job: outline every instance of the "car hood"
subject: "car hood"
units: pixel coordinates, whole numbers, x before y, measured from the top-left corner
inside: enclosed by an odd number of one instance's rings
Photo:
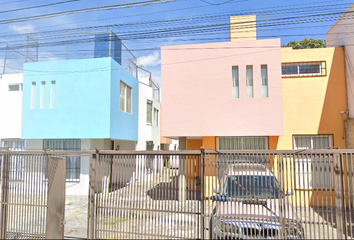
[[[264,200],[260,199],[258,203],[247,203],[247,199],[246,201],[239,200],[223,202],[218,202],[218,208],[217,213],[219,213],[221,218],[256,218],[264,221],[266,219],[272,220],[276,220],[279,218],[284,218],[288,220],[296,221],[297,219],[296,214],[294,214],[293,207],[288,201],[287,199],[284,200],[284,204],[282,199],[270,199]],[[264,205],[258,204],[263,201]]]

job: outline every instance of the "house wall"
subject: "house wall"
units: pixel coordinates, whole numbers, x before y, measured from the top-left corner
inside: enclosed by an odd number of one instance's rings
[[[284,135],[277,137],[269,137],[269,148],[281,150],[294,148],[293,143],[293,135],[317,135],[319,134],[332,135],[332,145],[336,147],[342,148],[346,146],[345,133],[345,126],[346,114],[342,114],[341,111],[346,111],[347,108],[344,51],[342,47],[335,48],[313,49],[304,49],[294,50],[290,48],[282,48],[282,63],[287,62],[301,62],[322,61],[326,61],[326,76],[300,77],[283,77],[282,82],[283,89],[284,125]],[[285,173],[286,179],[283,183],[284,190],[291,189],[295,190],[295,194],[289,198],[293,205],[330,205],[334,204],[334,189],[297,189],[295,185],[295,176],[294,161],[290,159],[284,159]],[[279,172],[276,168],[279,158],[275,158],[274,167],[274,173]]]
[[[72,60],[45,62],[28,63],[24,64],[24,90],[22,102],[22,130],[21,137],[24,139],[62,139],[75,138],[79,139],[92,138],[110,138],[137,141],[138,133],[138,80],[133,77],[121,66],[111,58],[95,58],[91,59]],[[120,104],[120,79],[132,88],[132,114],[126,113],[119,109]],[[45,109],[40,109],[41,84],[42,80],[46,82],[45,103]],[[31,109],[31,86],[32,82],[36,82],[36,105],[35,109]],[[50,109],[51,81],[56,81],[55,100],[55,107]]]
[[[342,147],[346,146],[344,134],[346,114],[341,114],[341,111],[346,111],[347,107],[346,96],[345,67],[343,47],[335,48],[313,49],[300,49],[282,48],[282,63],[287,62],[301,62],[322,61],[326,61],[326,76],[301,77],[282,77],[283,104],[284,134],[278,137],[270,137],[271,149],[276,149],[280,150],[293,149],[293,135],[300,135],[333,134],[333,146]]]
[[[110,93],[110,72],[111,62],[109,58],[73,60],[28,63],[24,63],[24,85],[22,119],[22,138],[27,139],[57,139],[62,138],[66,139],[71,138],[108,138],[110,133]],[[41,81],[46,81],[45,109],[40,109]],[[51,81],[56,81],[55,104],[55,108],[50,108],[50,97]],[[31,83],[36,81],[36,105],[35,109],[31,109]],[[101,71],[94,71],[91,69],[98,69]]]
[[[140,83],[139,86],[139,129],[137,146],[136,150],[146,150],[146,141],[153,141],[154,146],[154,150],[158,150],[160,147],[160,124],[161,126],[160,116],[158,116],[158,126],[147,124],[147,100],[152,101],[152,122],[155,123],[154,116],[154,108],[158,109],[160,114],[160,102],[153,97],[153,89],[149,85],[149,78],[139,78]]]
[[[280,39],[268,39],[262,40],[240,41],[161,47],[162,73],[162,99],[164,99],[164,108],[162,120],[162,137],[179,136],[278,136],[283,134],[283,116],[280,56]],[[260,69],[262,64],[268,64],[268,89],[269,97],[261,98],[261,80]],[[246,90],[246,65],[253,65],[254,98],[247,98]],[[239,66],[239,79],[240,97],[236,99],[232,97],[232,66]]]
[[[110,102],[110,108],[111,112],[110,119],[110,138],[134,141],[138,141],[138,121],[139,101],[138,103],[139,95],[139,84],[138,80],[131,75],[131,74],[115,61],[110,57],[111,71],[110,101],[108,101],[108,105]],[[120,110],[120,81],[122,81],[132,88],[132,114]]]
[[[23,74],[6,74],[1,76],[0,81],[0,112],[2,113],[0,119],[0,139],[13,138],[21,138],[21,127],[22,105],[22,90],[18,91],[8,91],[8,84],[22,84],[23,80]]]
[[[345,53],[346,69],[347,91],[348,106],[349,118],[354,118],[354,45],[354,20],[353,18],[354,2],[346,11],[328,31],[326,35],[326,46],[329,47],[345,46]]]

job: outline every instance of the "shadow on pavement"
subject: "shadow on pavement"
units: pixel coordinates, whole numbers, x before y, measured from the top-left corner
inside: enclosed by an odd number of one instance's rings
[[[178,180],[178,176],[172,176],[174,177],[170,177],[171,181],[166,183],[167,182],[163,182],[158,184],[153,188],[148,191],[147,190],[147,195],[154,200],[173,200],[178,201],[178,190],[179,192],[178,186],[179,188]],[[200,202],[201,196],[201,192],[200,190],[196,190],[190,191],[192,190],[187,190],[187,200],[199,200]]]
[[[337,229],[336,218],[336,213],[337,209],[334,207],[316,206],[312,206],[313,210],[326,221],[332,225],[333,227]],[[347,224],[348,224],[347,229],[347,236],[353,237],[354,235],[354,228],[353,224],[351,224],[351,226],[350,227],[348,223],[349,223],[353,223],[354,221],[354,209],[349,209],[348,206],[345,210],[345,214],[343,214],[346,218]],[[343,226],[344,228],[344,224],[343,222]]]

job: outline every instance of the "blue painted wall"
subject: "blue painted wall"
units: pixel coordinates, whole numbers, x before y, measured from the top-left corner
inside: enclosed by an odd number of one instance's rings
[[[95,35],[94,57],[94,58],[98,58],[109,57],[109,56],[113,57],[115,61],[121,64],[122,54],[122,44],[120,40],[112,33],[108,33],[104,34],[101,34]],[[110,49],[109,45],[111,41],[111,49]]]
[[[138,110],[139,84],[137,79],[135,78],[126,70],[120,65],[112,59],[111,86],[111,134],[112,138],[119,139],[131,140],[138,141]],[[120,81],[122,81],[126,84],[132,88],[132,114],[124,112],[120,110]],[[134,139],[130,138],[134,135]]]
[[[22,115],[22,139],[29,139],[94,138],[112,138],[123,139],[137,141],[138,117],[138,111],[134,109],[137,105],[138,99],[138,95],[133,95],[133,113],[129,116],[125,116],[119,109],[119,86],[116,90],[115,81],[112,77],[115,71],[115,78],[119,78],[130,83],[134,90],[138,91],[138,80],[133,77],[122,67],[111,58],[107,58],[98,58],[78,60],[71,60],[29,63],[24,64],[23,100]],[[50,109],[50,95],[51,81],[56,81],[56,85],[55,108]],[[45,109],[40,109],[41,82],[46,81],[46,86]],[[36,105],[35,109],[31,109],[31,86],[32,82],[36,82]],[[120,127],[112,129],[113,122]],[[112,104],[117,105],[119,113]],[[113,69],[119,69],[119,72]],[[113,115],[117,117],[112,118]]]

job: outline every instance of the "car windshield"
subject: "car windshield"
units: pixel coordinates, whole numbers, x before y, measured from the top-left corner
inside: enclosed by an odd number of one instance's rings
[[[249,198],[270,199],[278,199],[279,191],[278,183],[276,179],[272,176],[260,176],[244,175],[242,176],[236,176],[228,177],[224,185],[223,191],[226,196],[235,198],[239,198],[244,199],[244,198],[251,199]],[[240,187],[237,183],[239,183],[243,188]],[[244,188],[248,190],[247,191],[243,189]],[[252,197],[250,193],[254,195]]]

